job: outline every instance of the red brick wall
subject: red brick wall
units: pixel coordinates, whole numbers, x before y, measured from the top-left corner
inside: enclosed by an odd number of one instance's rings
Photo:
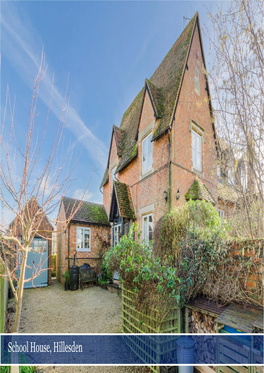
[[[196,28],[188,60],[188,69],[186,69],[176,114],[172,129],[171,139],[172,143],[171,151],[172,169],[172,192],[171,196],[172,202],[172,208],[181,205],[185,203],[185,195],[196,176],[199,176],[203,183],[205,183],[217,200],[216,156],[216,151],[215,147],[207,93],[201,50],[197,28]],[[192,134],[190,130],[191,119],[198,124],[204,129],[205,143],[202,143],[202,174],[192,170]],[[199,69],[200,96],[195,92],[194,88],[195,67]],[[176,194],[178,189],[180,189],[180,199],[176,201]]]
[[[186,69],[179,101],[174,122],[170,133],[171,149],[171,208],[181,205],[186,202],[185,195],[197,175],[202,179],[217,200],[216,154],[213,131],[211,120],[207,91],[205,90],[206,82],[204,74],[201,50],[197,29],[196,28],[188,61],[188,70]],[[142,141],[138,140],[138,156],[123,170],[117,176],[120,181],[130,185],[137,219],[142,230],[142,219],[139,210],[154,203],[154,225],[168,210],[168,201],[166,202],[163,196],[163,192],[169,188],[168,134],[166,134],[152,143],[153,149],[153,173],[144,179],[141,179],[142,164]],[[190,131],[190,123],[192,119],[204,129],[205,141],[202,145],[202,174],[192,170],[192,135]],[[146,93],[139,127],[139,136],[154,120],[157,125],[151,102],[148,93]],[[111,174],[109,180],[104,189],[104,204],[108,213],[110,209],[110,190]],[[200,96],[195,92],[194,88],[195,66],[199,68]],[[112,163],[117,157],[116,148],[113,140],[110,158]],[[180,199],[176,201],[176,194],[178,189],[180,189]]]
[[[107,242],[107,247],[111,246],[109,238],[110,234],[110,227],[93,224],[83,223],[70,223],[69,227],[66,228],[66,232],[63,232],[63,227],[65,227],[65,220],[63,221],[64,212],[63,205],[61,205],[63,207],[59,210],[58,219],[60,219],[60,223],[57,224],[58,232],[60,228],[60,233],[58,234],[57,247],[57,280],[62,283],[64,283],[63,275],[68,268],[68,263],[73,266],[74,260],[74,254],[76,250],[77,246],[77,227],[86,227],[91,229],[91,252],[77,252],[76,256],[76,260],[75,265],[80,266],[85,263],[88,263],[91,267],[96,267],[96,270],[99,274],[99,268],[102,260],[92,260],[88,258],[99,258],[99,253],[101,246],[102,241]],[[68,256],[72,258],[71,260],[67,260]],[[69,243],[69,253],[68,250],[68,241]],[[77,259],[79,258],[87,258],[85,259]]]
[[[242,257],[251,258],[252,266],[250,269],[251,272],[247,278],[245,278],[245,273],[239,273],[239,277],[241,281],[243,288],[249,290],[249,291],[255,299],[256,295],[255,293],[258,288],[259,290],[262,283],[262,291],[264,286],[264,277],[263,254],[263,240],[246,240],[241,242],[236,242],[230,245],[230,255],[241,260]],[[264,299],[263,298],[264,296],[263,291],[262,294],[259,294],[258,301],[263,304]]]

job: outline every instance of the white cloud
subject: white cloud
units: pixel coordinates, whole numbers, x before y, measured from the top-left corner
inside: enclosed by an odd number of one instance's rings
[[[77,189],[74,191],[73,198],[75,199],[79,199],[79,200],[83,199],[85,201],[90,201],[92,199],[93,195],[93,193],[89,193],[89,192],[87,189],[86,193],[84,189]],[[85,192],[85,194],[83,193]]]
[[[18,15],[16,7],[9,2],[1,2],[1,15],[0,19],[1,27],[1,46],[2,52],[12,65],[24,81],[28,87],[32,87],[34,79],[39,69],[41,55],[43,44],[36,30],[32,28],[30,21],[26,15],[21,13]],[[104,166],[107,158],[107,150],[103,142],[95,136],[86,126],[81,118],[75,108],[69,105],[67,117],[67,127],[74,135],[79,142],[83,144],[92,159],[100,164]],[[46,73],[45,77],[41,84],[41,88],[39,92],[40,99],[48,106],[50,99],[50,95],[52,87],[52,79],[51,68],[49,68]],[[59,90],[55,85],[53,89],[51,109],[58,119],[61,114],[61,110],[63,105],[64,95]]]

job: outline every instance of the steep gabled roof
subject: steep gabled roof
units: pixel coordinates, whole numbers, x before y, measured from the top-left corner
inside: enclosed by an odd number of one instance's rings
[[[218,183],[218,198],[224,201],[234,203],[238,201],[238,193],[230,186],[225,183]]]
[[[104,225],[109,225],[108,218],[105,209],[103,205],[71,198],[67,197],[63,197],[62,202],[64,206],[66,217],[66,219],[69,219],[71,215],[73,209],[77,208],[81,202],[81,206],[74,216],[71,220],[82,223],[90,223]]]
[[[100,190],[109,180],[109,171],[108,167],[107,167],[104,174],[100,187]]]
[[[154,130],[152,140],[155,140],[164,134],[172,124],[180,94],[181,87],[184,76],[193,37],[197,25],[201,44],[202,56],[205,67],[205,62],[201,37],[198,12],[197,12],[189,23],[173,46],[154,73],[150,79],[145,81],[145,85],[136,97],[124,114],[120,126],[122,132],[121,149],[121,159],[117,168],[116,172],[120,171],[128,165],[133,159],[137,157],[137,141],[140,119],[145,95],[148,90],[154,111],[154,115],[158,119],[156,127]],[[205,76],[209,101],[209,105],[212,118],[213,117],[211,103],[208,81],[206,76]],[[214,123],[212,123],[215,139],[216,137]]]
[[[112,198],[116,198],[117,204],[118,206],[119,216],[123,218],[135,219],[135,214],[133,205],[131,192],[129,187],[127,184],[116,181],[114,181],[113,189],[114,189],[113,193]],[[110,212],[110,218],[111,216],[111,210]],[[112,204],[111,202],[111,206],[112,208]]]
[[[192,199],[193,200],[204,200],[208,202],[210,202],[214,205],[217,203],[213,196],[207,187],[200,179],[196,177],[192,184],[185,195],[185,199],[188,200]]]
[[[122,140],[123,134],[122,132],[117,126],[113,125],[113,131],[116,143],[117,151],[118,156],[121,157],[122,155]]]
[[[153,134],[153,140],[160,136],[171,124],[176,98],[178,93],[186,59],[194,29],[195,23],[198,15],[197,12],[159,66],[150,79],[146,81],[145,85],[136,97],[123,116],[120,127],[125,133],[122,143],[122,157],[116,172],[120,171],[137,156],[135,149],[137,138],[139,123],[145,91],[148,89],[157,119],[160,118],[158,125]]]

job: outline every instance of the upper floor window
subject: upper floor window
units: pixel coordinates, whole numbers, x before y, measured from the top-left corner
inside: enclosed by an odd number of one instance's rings
[[[77,227],[77,251],[91,251],[91,229],[89,228]]]
[[[220,180],[221,176],[221,166],[219,165],[217,165],[217,176]]]
[[[199,74],[199,70],[196,66],[195,68],[195,72],[194,83],[194,90],[199,96],[200,94],[200,85]]]
[[[245,191],[247,187],[247,179],[246,168],[244,164],[243,163],[240,167],[240,171],[241,185],[243,191]]]
[[[202,151],[201,147],[202,139],[201,135],[196,132],[197,131],[192,130],[192,150],[193,168],[194,168],[199,171],[202,171]]]
[[[115,174],[116,170],[117,167],[114,167],[111,172],[111,192],[112,194],[113,184],[114,180],[118,180],[117,179]]]
[[[233,168],[229,168],[228,171],[228,182],[230,185],[234,185],[234,172]]]
[[[143,216],[143,239],[148,245],[149,241],[152,241],[153,239],[153,216],[152,214],[148,214]]]
[[[152,141],[151,143],[152,134],[149,134],[142,142],[142,173],[143,173],[151,169],[152,167]]]

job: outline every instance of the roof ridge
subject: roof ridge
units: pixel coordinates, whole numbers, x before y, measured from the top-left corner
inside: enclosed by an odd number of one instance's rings
[[[63,196],[62,199],[63,200],[64,198],[69,199],[76,201],[79,201],[80,202],[92,204],[100,206],[105,206],[102,204],[97,203],[84,200],[77,199],[72,197]]]

